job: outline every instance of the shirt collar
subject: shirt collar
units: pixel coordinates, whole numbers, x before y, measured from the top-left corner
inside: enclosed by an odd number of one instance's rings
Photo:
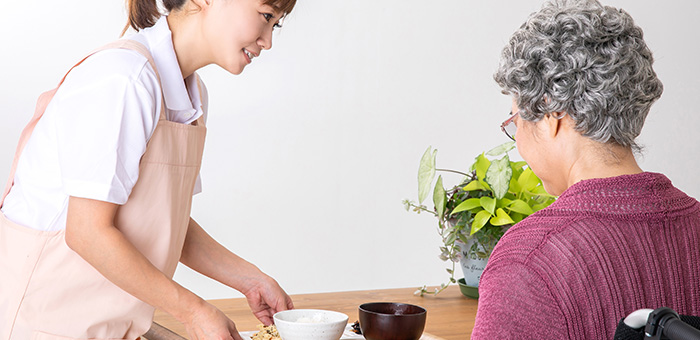
[[[171,111],[177,116],[185,116],[196,119],[201,113],[201,101],[197,85],[197,78],[196,73],[183,80],[181,70],[173,47],[172,36],[167,20],[167,16],[162,16],[153,27],[144,29],[140,32],[147,41],[160,77],[166,108]],[[184,86],[186,80],[188,87]],[[190,92],[186,91],[189,86]]]

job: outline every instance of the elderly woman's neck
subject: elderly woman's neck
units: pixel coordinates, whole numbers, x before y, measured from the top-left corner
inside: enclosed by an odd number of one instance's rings
[[[607,178],[641,173],[643,170],[639,166],[630,147],[625,147],[611,143],[604,144],[591,141],[585,148],[586,152],[581,152],[572,162],[570,169],[567,183],[569,187],[577,182],[588,179],[599,178]]]

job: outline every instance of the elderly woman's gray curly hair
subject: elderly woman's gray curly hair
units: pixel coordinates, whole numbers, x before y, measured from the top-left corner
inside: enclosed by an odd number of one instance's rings
[[[602,5],[594,0],[557,0],[546,3],[540,11],[532,14],[526,22],[512,36],[509,43],[503,50],[499,68],[494,77],[505,93],[513,95],[521,111],[521,117],[528,121],[539,121],[546,113],[566,111],[575,121],[575,129],[584,136],[601,143],[612,142],[639,151],[635,139],[640,133],[651,106],[662,94],[663,86],[652,68],[653,60],[652,54],[643,39],[642,29],[636,26],[631,16],[622,10]]]

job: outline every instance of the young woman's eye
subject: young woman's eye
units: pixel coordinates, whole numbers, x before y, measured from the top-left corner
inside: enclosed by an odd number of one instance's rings
[[[265,19],[265,20],[269,22],[273,17],[273,15],[269,13],[262,13],[262,14]]]
[[[276,23],[273,25],[273,29],[278,29],[282,28],[282,25],[278,24],[280,23]]]

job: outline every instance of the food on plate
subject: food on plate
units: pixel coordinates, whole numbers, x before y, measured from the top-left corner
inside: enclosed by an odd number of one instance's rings
[[[351,331],[354,333],[361,335],[362,334],[361,329],[359,323],[359,321],[355,321],[352,325],[351,327]]]
[[[252,336],[251,340],[281,340],[281,339],[275,325],[265,326],[261,324],[256,327],[260,330]]]

